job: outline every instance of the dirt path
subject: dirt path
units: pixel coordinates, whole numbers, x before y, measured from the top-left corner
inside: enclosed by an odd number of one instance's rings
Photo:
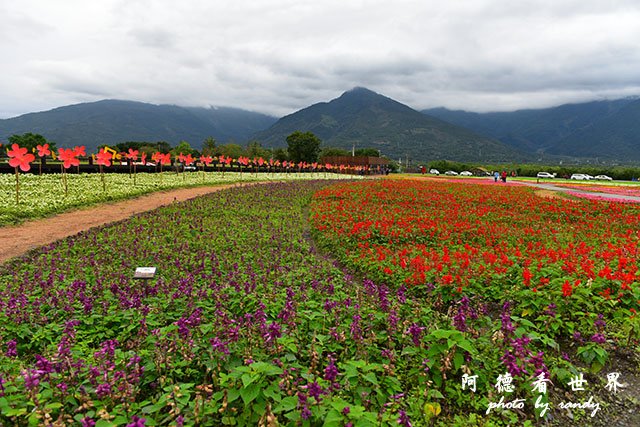
[[[263,182],[257,183],[235,184],[190,188],[185,188],[148,194],[138,198],[104,204],[94,207],[66,212],[52,217],[30,221],[14,226],[0,227],[0,264],[12,258],[17,257],[34,248],[49,244],[63,238],[91,228],[127,218],[138,213],[154,209],[160,206],[182,201],[231,187],[258,184]]]

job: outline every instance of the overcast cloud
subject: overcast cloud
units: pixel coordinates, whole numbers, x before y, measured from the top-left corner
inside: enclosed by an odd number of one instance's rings
[[[328,101],[355,86],[364,86],[418,109],[440,106],[473,111],[500,111],[551,106],[571,102],[640,95],[640,1],[560,0],[551,1],[499,0],[398,1],[348,0],[199,1],[191,0],[6,0],[0,2],[0,52],[3,64],[0,79],[0,119],[71,104],[109,98],[193,106],[230,106],[281,116],[320,101]]]

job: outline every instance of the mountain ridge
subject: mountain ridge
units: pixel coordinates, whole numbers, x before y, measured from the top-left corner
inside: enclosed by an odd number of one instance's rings
[[[268,148],[283,146],[286,136],[296,130],[314,132],[325,144],[335,147],[351,149],[354,145],[358,148],[375,148],[391,158],[407,158],[423,162],[440,159],[467,161],[475,161],[484,158],[494,161],[511,161],[526,158],[524,154],[495,140],[433,117],[429,117],[397,101],[362,87],[356,87],[328,102],[320,102],[283,117],[266,130],[255,133],[250,138],[258,141]]]
[[[230,107],[214,107],[206,108],[151,104],[134,101],[110,99],[58,107],[48,111],[29,113],[13,118],[0,120],[0,138],[5,139],[14,134],[21,134],[29,132],[42,134],[46,138],[64,146],[85,145],[89,151],[95,152],[98,145],[105,144],[115,144],[127,141],[166,141],[174,145],[184,140],[191,144],[194,148],[199,149],[206,138],[213,137],[221,143],[244,140],[252,133],[268,126],[278,119],[274,117]]]

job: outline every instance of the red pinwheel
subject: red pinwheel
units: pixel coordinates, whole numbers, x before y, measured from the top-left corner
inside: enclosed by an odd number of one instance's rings
[[[203,181],[205,180],[204,165],[209,166],[213,159],[210,155],[205,156],[203,155],[200,156],[200,160],[202,167],[202,171]]]
[[[103,165],[107,167],[111,166],[111,164],[112,154],[108,152],[107,153],[103,147],[96,156],[97,160],[96,162],[100,165],[103,166]]]
[[[103,166],[109,167],[111,164],[112,154],[108,152],[107,153],[103,147],[96,156],[96,161],[100,167],[101,178],[103,185],[103,192],[106,192],[106,185],[103,170]]]
[[[39,145],[37,145],[38,155],[40,157],[45,157],[46,155],[50,155],[51,153],[49,149],[49,144],[44,144],[43,146]]]
[[[17,144],[13,144],[11,149],[7,150],[8,155],[10,159],[9,164],[12,167],[16,168],[16,173],[18,167],[25,172],[30,170],[30,162],[35,161],[35,156],[28,152],[27,148],[21,147]]]
[[[86,155],[85,150],[86,147],[84,146],[75,146],[73,150],[75,154],[76,157],[84,156]],[[78,175],[79,173],[79,161],[78,159],[77,169]]]
[[[67,169],[72,166],[76,166],[79,165],[79,161],[76,157],[77,153],[71,149],[66,149],[60,148],[58,151],[59,155],[58,156],[61,161],[63,161],[63,168]]]
[[[10,159],[9,164],[10,166],[15,168],[16,180],[16,204],[19,204],[19,178],[18,167],[25,172],[30,170],[30,162],[35,161],[35,156],[28,152],[27,148],[21,147],[17,144],[13,144],[11,149],[7,150],[7,153]]]
[[[163,172],[162,174],[163,165],[170,164],[170,153],[164,154],[160,153],[156,153],[158,154],[157,159],[159,160],[161,168],[160,167],[161,185],[163,182]]]
[[[86,155],[85,151],[86,147],[84,146],[75,146],[74,149],[75,155],[79,157],[80,156],[84,156]]]
[[[146,165],[146,161],[147,153],[145,152],[143,152],[141,156],[141,162],[144,164],[142,165]]]
[[[134,160],[132,161],[137,161],[137,157],[139,153],[139,151],[138,150],[134,150],[130,148],[127,154],[127,159]]]
[[[138,155],[139,151],[138,150],[134,150],[130,147],[126,155],[127,159],[131,161],[127,162],[129,163],[129,173],[131,178],[131,173],[132,165],[133,163],[134,174],[134,187],[136,184],[136,180],[137,174],[136,165],[134,162],[138,161],[137,160]]]

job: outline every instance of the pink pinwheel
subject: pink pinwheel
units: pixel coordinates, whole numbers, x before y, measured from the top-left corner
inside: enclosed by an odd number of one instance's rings
[[[146,161],[147,153],[145,152],[143,152],[141,156],[141,162],[144,164],[142,165],[146,165]]]
[[[263,158],[261,156],[258,160],[258,164],[259,166],[263,166],[265,162]]]
[[[35,156],[28,152],[27,148],[21,147],[17,144],[13,144],[11,149],[6,151],[10,159],[9,164],[10,166],[15,168],[16,180],[16,204],[19,204],[19,178],[18,167],[25,172],[30,170],[30,162],[35,161]]]

